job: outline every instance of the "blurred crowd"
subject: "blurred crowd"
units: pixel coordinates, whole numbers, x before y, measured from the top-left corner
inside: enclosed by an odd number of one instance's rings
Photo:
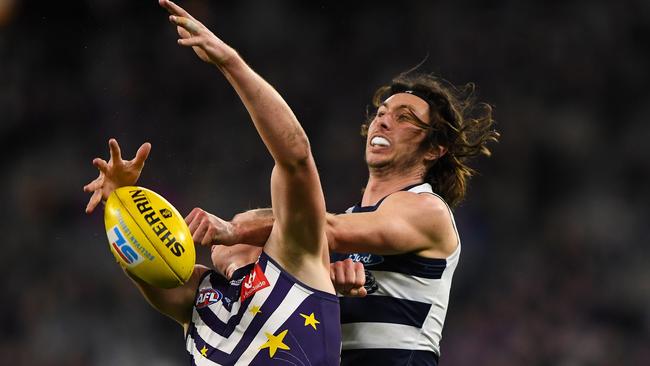
[[[492,103],[502,139],[493,149],[494,155],[473,165],[482,173],[472,180],[467,200],[455,212],[463,246],[461,260],[455,276],[442,344],[441,365],[519,366],[524,365],[650,365],[650,232],[648,225],[650,194],[650,92],[650,2],[642,0],[619,1],[406,1],[383,5],[379,2],[236,1],[191,0],[179,2],[234,48],[285,97],[309,133],[330,212],[341,212],[358,200],[366,175],[360,126],[374,90],[401,72],[423,62],[419,70],[439,75],[456,84],[477,83],[479,100]],[[149,140],[154,147],[139,184],[165,195],[183,214],[198,206],[227,219],[243,210],[270,205],[268,181],[272,165],[239,100],[217,70],[199,61],[190,50],[177,46],[175,30],[155,1],[114,0],[49,2],[0,0],[0,162],[6,175],[0,182],[3,242],[0,246],[0,364],[16,365],[178,365],[186,362],[182,329],[149,307],[123,274],[108,250],[101,210],[87,217],[83,212],[88,197],[81,188],[98,174],[90,163],[95,156],[108,157],[107,139],[115,136],[129,158],[141,143]],[[199,262],[207,263],[207,250],[199,250]]]

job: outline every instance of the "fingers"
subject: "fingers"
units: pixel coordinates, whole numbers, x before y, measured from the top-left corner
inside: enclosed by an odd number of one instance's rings
[[[202,245],[210,244],[206,241],[206,235],[208,231],[209,227],[209,222],[206,220],[202,220],[197,227],[193,232],[191,230],[193,241]]]
[[[203,210],[197,207],[196,207],[185,217],[185,221],[188,226],[193,222],[195,218],[195,217]]]
[[[356,287],[362,287],[362,289],[365,284],[366,278],[365,274],[365,270],[363,264],[359,262],[353,262],[352,265],[352,269],[355,274],[355,278],[354,276],[355,281],[353,286]]]
[[[177,43],[182,46],[194,47],[195,46],[200,46],[204,44],[204,39],[201,37],[191,37],[193,38],[179,39],[178,39]]]
[[[200,31],[202,27],[201,23],[195,20],[184,17],[174,16],[172,14],[169,18],[172,23],[178,26],[183,28],[191,34],[196,36]]]
[[[103,184],[103,174],[99,173],[101,174],[95,179],[83,187],[84,192],[88,193],[93,192],[99,189],[100,189]]]
[[[101,190],[96,190],[91,197],[86,207],[85,212],[88,214],[92,213],[101,200],[102,196],[102,194]]]
[[[95,158],[92,163],[102,173],[106,174],[108,170],[108,163],[104,160],[100,158]]]
[[[189,13],[179,6],[172,2],[167,0],[159,0],[159,4],[164,8],[171,14],[185,17],[193,19],[193,18]]]
[[[148,157],[151,150],[151,144],[147,142],[142,145],[141,146],[136,153],[136,155],[132,162],[134,166],[137,170],[141,170],[143,167],[145,162]]]
[[[363,297],[367,296],[367,290],[363,287],[359,287],[361,288],[352,289],[350,290],[349,295],[349,296],[354,297]]]
[[[173,15],[169,17],[170,21],[177,26],[177,31],[181,37],[178,41],[178,44],[184,46],[199,46],[203,44],[205,40],[200,33],[204,27],[201,23],[195,20],[184,17],[174,16]]]
[[[199,244],[204,245],[212,244],[212,240],[208,234],[210,227],[210,223],[207,212],[199,208],[195,208],[185,219],[191,234],[194,242]]]
[[[177,30],[178,34],[181,38],[187,38],[191,37],[191,34],[183,28],[179,26],[177,26]]]
[[[196,218],[199,215],[204,211],[196,206],[185,219],[185,222],[190,229],[190,232],[194,232],[199,225],[201,220]]]
[[[335,279],[335,286],[339,292],[344,294],[348,292],[350,288],[349,284],[346,277],[346,273],[345,269],[344,262],[336,262],[334,267]]]
[[[111,138],[109,142],[110,153],[111,159],[114,163],[118,164],[122,162],[121,151],[119,145],[115,139]]]
[[[365,282],[365,271],[362,263],[355,262],[348,258],[347,260],[335,262],[330,265],[330,277],[337,291],[346,296],[351,296],[362,297],[367,295],[367,290],[363,287]]]

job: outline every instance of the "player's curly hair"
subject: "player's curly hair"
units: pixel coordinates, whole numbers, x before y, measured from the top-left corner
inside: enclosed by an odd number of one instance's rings
[[[494,128],[493,110],[491,105],[475,101],[475,84],[469,83],[462,87],[457,87],[443,79],[427,74],[405,72],[393,79],[390,85],[384,85],[375,91],[372,102],[377,109],[388,96],[401,92],[410,91],[426,100],[430,106],[430,126],[426,128],[428,137],[423,141],[423,152],[432,147],[443,146],[447,151],[443,156],[431,162],[426,172],[425,181],[431,184],[434,192],[438,194],[452,207],[457,206],[465,197],[469,179],[478,172],[467,165],[468,161],[481,155],[490,156],[491,152],[486,145],[490,142],[497,142],[500,135]],[[362,136],[367,136],[368,127],[375,115],[370,113],[362,128]]]

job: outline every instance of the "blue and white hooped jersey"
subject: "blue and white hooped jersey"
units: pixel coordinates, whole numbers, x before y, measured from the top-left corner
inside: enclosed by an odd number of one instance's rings
[[[337,296],[308,287],[283,270],[272,258],[262,251],[258,261],[236,270],[229,281],[215,271],[209,271],[201,278],[195,300],[191,323],[186,336],[186,347],[193,365],[335,365],[339,365],[341,341],[339,302]]]
[[[341,365],[436,365],[440,354],[439,345],[448,305],[452,277],[460,256],[460,239],[458,239],[458,247],[448,258],[442,259],[423,258],[412,253],[382,256],[370,253],[336,254],[331,260],[338,260],[349,258],[363,263],[367,273],[374,278],[376,285],[365,298],[340,297],[342,332],[343,337]],[[403,189],[411,192],[434,194],[428,182]],[[372,206],[355,206],[346,211],[350,213],[375,211],[383,200]],[[456,230],[453,216],[450,210],[452,224]]]

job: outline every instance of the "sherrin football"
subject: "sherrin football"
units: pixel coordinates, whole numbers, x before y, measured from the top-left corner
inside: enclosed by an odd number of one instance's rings
[[[106,203],[104,218],[110,249],[118,262],[131,274],[156,287],[167,288],[177,287],[185,283],[191,276],[195,262],[195,249],[191,234],[183,218],[173,206],[161,196],[149,189],[133,186],[117,188],[109,197]]]

